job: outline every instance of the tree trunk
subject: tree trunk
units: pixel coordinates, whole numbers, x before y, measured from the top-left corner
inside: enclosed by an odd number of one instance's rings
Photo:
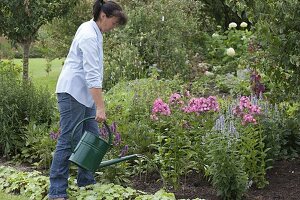
[[[31,41],[24,41],[26,42],[22,43],[23,51],[23,81],[28,81],[29,79],[29,56]]]

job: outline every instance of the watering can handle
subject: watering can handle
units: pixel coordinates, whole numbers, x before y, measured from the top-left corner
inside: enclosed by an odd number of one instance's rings
[[[73,152],[73,140],[75,131],[81,123],[82,123],[87,120],[94,119],[95,119],[95,116],[93,116],[85,118],[82,120],[77,124],[76,125],[73,130],[72,132],[71,139],[71,148]],[[104,126],[106,127],[109,133],[109,136],[108,143],[110,147],[112,144],[112,132],[110,128],[106,122],[107,121],[103,121]]]

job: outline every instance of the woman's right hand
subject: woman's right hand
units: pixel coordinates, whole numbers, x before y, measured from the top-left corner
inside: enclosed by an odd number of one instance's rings
[[[104,109],[99,108],[99,109],[96,110],[96,114],[95,119],[97,122],[102,122],[106,120],[106,114]]]

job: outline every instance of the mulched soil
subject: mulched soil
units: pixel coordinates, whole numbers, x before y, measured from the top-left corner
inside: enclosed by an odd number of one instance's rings
[[[300,159],[290,160],[291,161],[284,160],[280,161],[276,161],[272,169],[267,172],[267,180],[269,181],[269,185],[262,189],[255,188],[254,186],[249,189],[243,198],[245,200],[300,200]],[[181,180],[181,185],[180,189],[176,190],[171,190],[169,191],[175,193],[176,199],[189,199],[200,198],[208,200],[218,200],[222,199],[218,197],[215,190],[207,180],[206,178],[198,174],[191,174]],[[151,193],[155,193],[157,191],[162,187],[162,183],[158,174],[149,174],[146,176],[141,176],[133,178],[133,188]]]
[[[267,172],[267,180],[269,181],[269,185],[262,189],[251,187],[247,192],[243,198],[243,200],[300,200],[300,158],[293,160],[286,160],[276,161],[272,169]],[[208,200],[222,200],[216,195],[216,191],[207,180],[206,178],[199,174],[193,173],[183,178],[182,177],[180,189],[175,190],[170,188],[169,192],[174,192],[176,199],[189,199],[200,198]],[[162,188],[162,182],[158,173],[154,173],[152,174],[143,175],[137,176],[132,178],[132,187],[139,190],[154,194],[157,191]],[[31,171],[35,169],[33,167],[27,166],[22,165],[17,167],[20,170],[27,171]],[[0,165],[12,166],[12,164],[8,164],[3,158],[0,158]]]

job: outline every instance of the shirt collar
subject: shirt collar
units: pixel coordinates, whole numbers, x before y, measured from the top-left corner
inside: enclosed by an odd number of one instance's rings
[[[98,26],[94,20],[92,19],[90,20],[94,29],[95,30],[98,37],[102,37],[102,34]]]

